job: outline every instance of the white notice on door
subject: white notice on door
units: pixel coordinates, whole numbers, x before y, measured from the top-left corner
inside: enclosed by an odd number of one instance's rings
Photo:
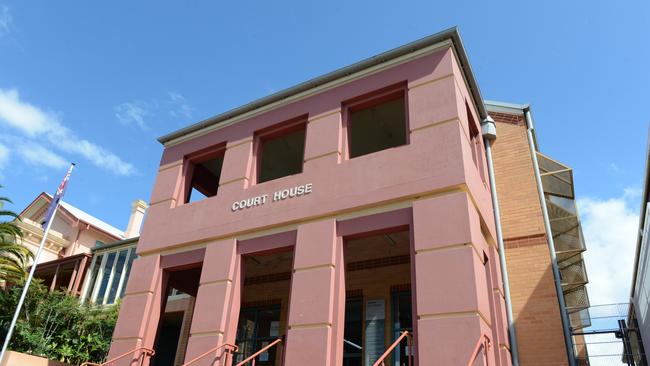
[[[366,306],[366,321],[377,320],[381,320],[385,319],[385,301],[382,299],[378,299],[376,300],[371,300],[367,301]]]
[[[279,321],[272,321],[270,324],[270,337],[278,337],[279,335]]]

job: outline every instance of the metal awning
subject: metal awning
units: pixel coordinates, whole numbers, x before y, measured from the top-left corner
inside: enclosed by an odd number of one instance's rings
[[[591,321],[589,313],[589,298],[585,285],[589,282],[582,254],[586,249],[586,247],[575,200],[573,173],[570,167],[537,151],[540,172],[555,248],[561,279],[561,284],[566,305],[566,309],[569,314],[571,326],[574,330],[591,326]]]

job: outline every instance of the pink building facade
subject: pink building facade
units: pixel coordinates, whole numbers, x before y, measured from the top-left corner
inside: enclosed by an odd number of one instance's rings
[[[142,346],[157,351],[145,364],[174,365],[196,360],[193,365],[234,365],[266,346],[275,344],[257,357],[257,365],[372,365],[405,330],[414,337],[412,347],[404,343],[391,352],[386,364],[405,365],[411,354],[416,365],[511,365],[500,267],[484,147],[479,131],[485,111],[458,34],[453,29],[378,56],[161,138],[165,147],[134,261],[112,342],[109,359]],[[188,331],[174,331],[165,315],[165,303],[174,290],[191,296],[193,303]],[[128,366],[138,352],[117,362]],[[183,360],[168,350],[184,348]],[[303,154],[294,165],[292,151]]]

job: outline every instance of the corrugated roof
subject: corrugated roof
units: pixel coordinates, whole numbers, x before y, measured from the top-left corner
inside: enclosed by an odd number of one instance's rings
[[[124,238],[124,232],[105,222],[68,203],[64,201],[61,201],[61,206],[69,212],[80,220],[85,222],[102,230],[118,238]],[[45,193],[50,199],[53,197],[49,194]]]

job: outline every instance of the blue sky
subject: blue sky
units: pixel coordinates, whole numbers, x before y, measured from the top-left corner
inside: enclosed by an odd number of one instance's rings
[[[0,183],[6,187],[0,193],[13,199],[18,212],[41,191],[53,192],[65,172],[67,161],[78,162],[65,200],[118,227],[126,226],[131,201],[138,198],[148,200],[162,150],[156,137],[305,80],[458,24],[483,95],[487,99],[532,104],[541,150],[574,168],[578,196],[586,203],[583,213],[594,229],[593,238],[602,227],[596,219],[625,219],[623,226],[634,231],[637,218],[649,117],[650,2],[617,2],[482,2],[463,4],[456,2],[409,2],[399,7],[396,2],[324,2],[318,6],[307,2],[165,2],[161,1],[43,2],[0,0]],[[629,250],[624,263],[631,263],[633,232],[627,238],[623,251],[615,239],[600,238],[620,253]],[[614,298],[626,293],[618,289]]]

